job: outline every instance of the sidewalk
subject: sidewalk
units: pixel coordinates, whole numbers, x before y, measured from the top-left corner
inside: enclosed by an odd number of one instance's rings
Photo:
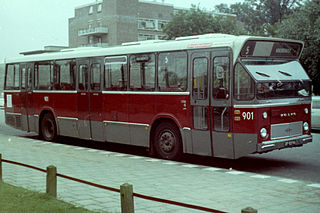
[[[58,173],[116,188],[125,183],[133,184],[133,190],[137,193],[212,208],[222,211],[239,213],[243,208],[250,206],[257,209],[259,213],[276,212],[301,212],[316,213],[320,211],[320,183],[311,183],[231,170],[187,164],[144,157],[59,144],[35,140],[27,138],[0,135],[0,151],[3,159],[21,162],[45,169],[48,165],[56,165]],[[101,211],[120,212],[120,194],[96,188],[58,177],[58,199],[93,210]],[[3,166],[3,182],[37,191],[45,192],[46,174],[30,169],[2,162]],[[140,213],[153,212],[157,213],[170,212],[180,213],[189,212],[202,212],[194,210],[141,199],[135,197],[135,212]]]

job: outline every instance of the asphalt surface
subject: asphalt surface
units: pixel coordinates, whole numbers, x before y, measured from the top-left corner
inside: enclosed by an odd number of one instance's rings
[[[273,151],[269,153],[261,154],[254,154],[235,160],[222,159],[220,158],[204,157],[189,155],[184,156],[181,162],[189,163],[226,169],[235,169],[241,171],[252,172],[265,175],[269,175],[306,181],[320,182],[320,131],[315,131],[312,133],[313,137],[313,142],[300,147]],[[148,154],[145,149],[137,147],[116,144],[96,142],[64,137],[60,137],[57,142],[58,143],[91,148],[102,150],[119,152],[141,156],[147,156]],[[27,133],[7,126],[4,122],[4,110],[0,108],[0,134],[25,137],[35,139],[41,139],[34,133]]]
[[[110,187],[118,188],[125,183],[132,184],[134,192],[144,195],[171,200],[218,210],[226,212],[237,213],[247,206],[257,209],[259,213],[298,213],[303,212],[318,213],[320,208],[320,183],[310,182],[240,171],[233,169],[224,169],[216,167],[164,160],[122,153],[68,145],[57,143],[50,143],[31,138],[11,136],[0,134],[0,150],[3,159],[24,163],[44,169],[50,165],[55,165],[59,174],[66,175]],[[104,212],[120,212],[120,195],[115,192],[108,191],[58,177],[58,199],[93,210]],[[46,174],[39,171],[3,162],[3,182],[42,192],[46,191],[45,182]],[[202,212],[197,210],[146,200],[134,196],[135,213],[162,213],[166,212],[185,213]]]

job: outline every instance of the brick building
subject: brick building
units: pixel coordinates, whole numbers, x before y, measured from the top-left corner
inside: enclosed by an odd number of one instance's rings
[[[162,31],[164,24],[170,21],[174,10],[173,5],[162,2],[139,0],[101,0],[93,3],[81,6],[75,8],[75,16],[69,19],[69,47],[97,46],[102,47],[118,45],[124,42],[130,42],[140,40],[160,39],[165,35]]]

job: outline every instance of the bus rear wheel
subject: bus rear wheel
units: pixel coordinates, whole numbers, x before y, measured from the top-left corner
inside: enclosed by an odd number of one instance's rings
[[[154,148],[158,156],[164,159],[175,160],[181,159],[180,158],[182,154],[182,145],[181,138],[179,130],[176,125],[170,122],[162,122],[157,128],[154,135]]]
[[[43,117],[41,121],[41,135],[44,140],[49,141],[53,141],[56,139],[57,135],[57,129],[54,117],[53,116],[51,113],[46,113]]]

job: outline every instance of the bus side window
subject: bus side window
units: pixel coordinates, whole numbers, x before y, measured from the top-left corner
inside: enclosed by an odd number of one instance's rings
[[[64,61],[57,61],[55,65],[55,89],[58,90],[74,90],[75,88],[75,62],[70,60],[66,60]]]
[[[137,55],[134,55],[130,57],[130,89],[132,90],[145,91],[151,91],[155,90],[155,55],[153,54],[141,54]]]
[[[79,90],[86,91],[87,91],[88,87],[88,69],[87,65],[80,65],[79,68],[79,81],[78,86]]]
[[[238,100],[250,100],[254,98],[254,83],[252,79],[248,73],[242,66],[240,63],[237,63],[235,67],[235,85],[234,90],[235,98]]]
[[[27,83],[27,87],[28,89],[32,89],[32,69],[29,67],[27,70],[27,80],[28,78]]]
[[[19,88],[20,75],[19,74],[19,64],[8,64],[6,67],[6,72],[5,89],[8,90],[18,90]]]
[[[126,56],[120,56],[118,57],[111,57],[105,58],[105,63],[104,84],[104,89],[107,90],[120,91],[127,90],[127,60]]]
[[[22,68],[21,71],[21,89],[26,89],[26,68]]]
[[[158,62],[159,60],[158,67],[158,80],[159,90],[162,91],[169,91],[173,92],[178,91],[185,91],[187,87],[187,53],[185,52],[170,52],[168,53],[161,53],[160,52]]]
[[[213,97],[216,99],[228,99],[229,95],[229,57],[215,57],[214,59],[213,86]]]
[[[208,59],[206,58],[195,58],[193,61],[193,87],[192,94],[194,99],[197,100],[203,100],[207,99],[208,83]]]
[[[90,84],[91,90],[95,91],[99,91],[100,90],[101,74],[101,65],[99,63],[95,63],[91,65],[91,82]]]
[[[54,85],[53,76],[53,63],[49,62],[39,62],[35,64],[35,89],[42,90],[49,90],[53,89],[53,83]]]

